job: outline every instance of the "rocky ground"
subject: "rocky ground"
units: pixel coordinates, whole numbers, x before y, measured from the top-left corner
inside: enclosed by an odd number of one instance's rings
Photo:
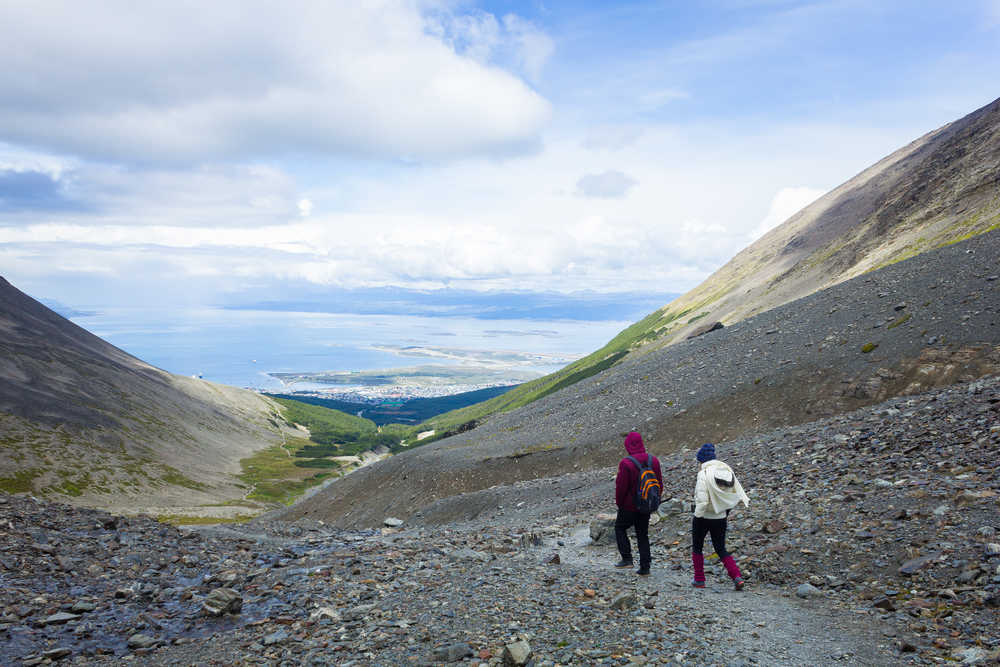
[[[249,664],[425,665],[430,664],[743,664],[986,664],[1000,661],[1000,534],[1000,375],[749,438],[719,443],[719,456],[732,463],[751,496],[751,508],[733,515],[729,542],[749,582],[745,591],[735,592],[712,557],[707,590],[690,589],[687,500],[696,467],[690,450],[661,456],[669,500],[652,528],[653,576],[645,578],[611,568],[617,553],[606,541],[605,512],[612,510],[613,468],[563,474],[489,489],[432,504],[398,528],[346,532],[307,518],[291,523],[263,519],[247,525],[183,531],[143,518],[121,518],[18,496],[0,496],[0,664],[22,664]]]

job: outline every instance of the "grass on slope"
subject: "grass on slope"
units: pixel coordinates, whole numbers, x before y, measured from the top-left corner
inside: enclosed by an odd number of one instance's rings
[[[246,499],[273,503],[290,504],[309,488],[338,473],[331,471],[318,471],[305,469],[296,465],[297,459],[294,455],[310,442],[304,439],[288,439],[284,445],[278,445],[256,452],[252,456],[239,461],[243,470],[239,477],[249,490]]]
[[[311,487],[330,477],[342,475],[343,464],[328,457],[354,456],[381,445],[397,449],[407,427],[386,427],[379,429],[372,421],[332,409],[281,398],[275,398],[282,407],[283,417],[289,422],[303,425],[310,430],[310,438],[289,438],[285,443],[259,451],[240,461],[243,471],[240,478],[249,489],[247,499],[286,504],[290,504]]]

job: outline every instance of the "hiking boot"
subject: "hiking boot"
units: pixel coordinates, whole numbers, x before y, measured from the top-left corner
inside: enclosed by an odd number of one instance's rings
[[[614,565],[617,568],[631,568],[633,565],[633,559],[624,559],[624,558]]]
[[[646,567],[640,567],[637,571],[636,569],[636,574],[640,576],[649,576],[650,574],[650,569],[647,565]]]
[[[744,587],[745,583],[741,577],[738,577],[733,580],[734,586],[735,591],[742,591]]]
[[[706,586],[706,582],[704,581],[695,580],[692,582],[692,586],[696,588],[705,588]]]

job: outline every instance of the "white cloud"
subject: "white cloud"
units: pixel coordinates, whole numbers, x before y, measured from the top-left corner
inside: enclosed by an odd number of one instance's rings
[[[779,190],[772,199],[767,215],[749,235],[750,240],[756,240],[785,221],[800,210],[824,194],[825,190],[807,187],[786,187]]]
[[[141,274],[146,285],[167,284],[181,293],[242,289],[299,280],[338,286],[394,285],[421,288],[448,285],[475,289],[582,290],[685,290],[691,288],[748,243],[748,233],[766,216],[779,222],[819,190],[795,189],[775,197],[776,183],[793,183],[809,170],[811,182],[838,184],[903,142],[878,127],[868,132],[834,126],[784,127],[758,134],[718,133],[714,127],[688,127],[686,131],[648,125],[636,128],[643,141],[610,150],[586,148],[577,134],[548,140],[542,152],[509,160],[468,159],[453,163],[393,166],[382,163],[361,169],[352,161],[311,179],[308,188],[276,167],[205,167],[191,171],[133,170],[86,166],[71,173],[101,205],[99,214],[38,215],[34,221],[0,227],[0,265],[15,285],[26,277],[72,275],[73,286],[87,285],[87,267],[99,267],[109,279],[98,286],[110,301],[114,290],[134,290],[134,277]],[[578,174],[605,175],[609,159],[627,166],[627,198],[576,197],[572,181]],[[313,203],[309,216],[302,217],[302,200]],[[59,290],[45,294],[68,301]]]
[[[610,170],[599,173],[587,174],[576,181],[576,194],[580,196],[600,198],[622,198],[627,194],[628,190],[639,183],[635,179],[617,170]]]
[[[515,51],[516,58],[521,70],[533,81],[537,81],[541,76],[543,68],[555,50],[554,42],[549,36],[529,22],[513,14],[507,14],[503,20],[503,24],[517,47]]]
[[[281,5],[230,0],[192,8],[177,3],[143,3],[127,13],[108,3],[4,3],[0,9],[0,41],[9,57],[0,72],[0,140],[81,157],[147,163],[239,158],[276,154],[342,153],[425,159],[516,151],[534,145],[550,114],[549,104],[514,75],[454,50],[426,30],[427,20],[412,3],[403,0],[372,3],[315,3],[304,0]],[[541,61],[531,30],[506,28],[501,36],[477,35],[472,50],[517,42],[527,69],[538,68]]]
[[[993,28],[1000,27],[1000,0],[985,0],[985,3],[984,7],[987,25]]]
[[[456,13],[449,8],[440,8],[427,14],[427,30],[447,44],[458,53],[484,64],[496,64],[513,69],[534,82],[540,78],[542,70],[555,50],[554,42],[547,34],[532,23],[514,14],[506,14],[500,21],[492,14],[482,11]]]
[[[648,91],[639,94],[637,102],[638,109],[642,111],[655,111],[660,109],[672,102],[690,99],[691,95],[687,92],[676,88],[661,89]]]

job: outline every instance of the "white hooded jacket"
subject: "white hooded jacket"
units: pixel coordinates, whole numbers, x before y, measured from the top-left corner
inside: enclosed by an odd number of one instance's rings
[[[697,476],[695,492],[695,508],[694,515],[699,518],[714,519],[726,518],[726,511],[736,507],[741,501],[746,508],[749,504],[749,498],[731,468],[725,463],[717,459],[713,459],[702,464]],[[717,479],[732,482],[732,486],[727,488],[719,485]]]

